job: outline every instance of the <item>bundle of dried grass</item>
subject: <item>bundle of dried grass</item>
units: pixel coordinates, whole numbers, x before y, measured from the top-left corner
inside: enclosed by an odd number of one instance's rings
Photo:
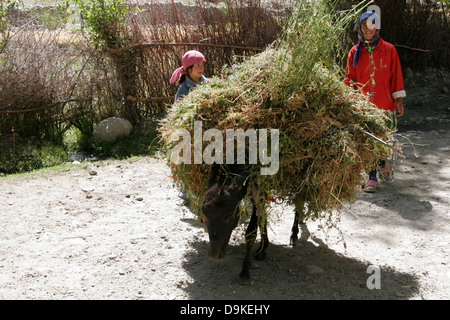
[[[344,25],[356,12],[348,12],[341,17],[327,6],[325,1],[314,4],[302,4],[292,18],[282,38],[262,53],[232,67],[227,76],[213,78],[206,84],[193,91],[184,99],[173,106],[160,130],[165,144],[174,178],[178,182],[185,185],[194,209],[198,211],[203,200],[210,169],[208,164],[176,164],[170,160],[170,154],[179,141],[172,141],[171,136],[179,129],[186,129],[193,134],[195,121],[202,121],[203,130],[214,128],[222,131],[224,138],[226,129],[279,129],[279,169],[275,175],[261,175],[258,169],[262,165],[257,163],[251,177],[257,183],[261,196],[261,202],[265,202],[268,197],[297,206],[307,205],[307,218],[317,218],[323,213],[332,213],[346,202],[354,199],[356,192],[362,181],[361,173],[373,164],[377,150],[382,150],[377,142],[364,134],[364,130],[386,140],[391,134],[385,123],[386,117],[382,112],[369,103],[367,99],[344,85],[339,67],[335,64],[337,48]],[[212,142],[203,141],[203,150]]]

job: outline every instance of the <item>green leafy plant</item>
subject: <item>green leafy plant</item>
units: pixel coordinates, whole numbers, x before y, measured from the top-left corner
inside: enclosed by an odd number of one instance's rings
[[[87,29],[90,38],[96,48],[104,51],[112,59],[121,85],[123,110],[123,116],[128,119],[131,123],[137,124],[139,116],[132,102],[127,99],[129,95],[134,96],[136,91],[136,83],[137,79],[136,68],[136,54],[131,50],[125,50],[117,54],[111,52],[111,49],[119,49],[125,47],[132,42],[129,34],[126,29],[125,22],[126,15],[130,10],[122,0],[72,0],[80,7],[80,13],[83,24]]]
[[[7,20],[6,19],[7,13],[7,9],[10,8],[17,6],[17,2],[12,0],[3,0],[1,1],[0,2],[0,53],[2,53],[5,44],[9,38],[9,24]],[[0,62],[1,64],[1,59]]]
[[[130,10],[122,0],[73,0],[74,3],[79,6],[81,18],[84,23],[82,28],[86,28],[91,39],[97,46],[102,46],[110,49],[120,47],[123,43],[125,37],[124,28],[124,22],[125,16]]]

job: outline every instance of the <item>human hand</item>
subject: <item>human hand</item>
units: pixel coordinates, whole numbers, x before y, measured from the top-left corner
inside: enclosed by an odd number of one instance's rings
[[[397,100],[396,98],[396,112],[395,116],[397,117],[401,117],[404,113],[404,108],[402,98],[398,98]]]

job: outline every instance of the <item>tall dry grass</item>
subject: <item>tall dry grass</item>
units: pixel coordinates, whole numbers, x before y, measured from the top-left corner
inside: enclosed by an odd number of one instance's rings
[[[9,131],[14,125],[16,132],[25,133],[31,136],[40,136],[44,134],[52,137],[62,130],[63,122],[56,115],[64,113],[65,106],[71,99],[71,94],[76,86],[77,72],[71,65],[78,63],[78,58],[69,46],[61,46],[58,40],[63,37],[61,33],[32,27],[23,27],[13,31],[3,49],[0,59],[2,63],[0,67],[0,111],[1,115],[0,132]],[[71,37],[64,41],[74,41]]]
[[[125,41],[122,48],[107,46],[98,51],[93,49],[95,45],[87,34],[61,28],[46,29],[37,19],[30,21],[11,21],[10,39],[2,47],[0,70],[0,132],[8,135],[12,127],[20,135],[59,138],[74,125],[85,135],[90,136],[95,123],[108,116],[120,116],[128,118],[136,123],[144,117],[163,112],[177,88],[168,81],[173,70],[178,67],[183,53],[192,48],[201,50],[208,59],[207,75],[212,76],[227,64],[232,64],[236,56],[251,55],[256,51],[223,47],[206,47],[202,45],[166,45],[170,43],[198,43],[206,38],[212,44],[264,47],[275,39],[288,12],[270,10],[264,7],[261,0],[227,0],[224,8],[211,7],[203,1],[196,1],[194,6],[185,6],[172,2],[151,1],[138,7],[131,1],[127,1],[130,11],[124,18],[123,30],[119,30]],[[158,43],[162,45],[138,47],[134,45],[144,43]],[[153,97],[169,99],[155,101]]]

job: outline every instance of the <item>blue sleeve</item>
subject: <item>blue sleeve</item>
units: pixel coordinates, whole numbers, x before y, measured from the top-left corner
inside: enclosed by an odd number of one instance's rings
[[[189,88],[187,87],[185,81],[184,83],[180,85],[178,89],[175,97],[175,101],[173,102],[177,102],[180,99],[185,96],[189,93]]]

